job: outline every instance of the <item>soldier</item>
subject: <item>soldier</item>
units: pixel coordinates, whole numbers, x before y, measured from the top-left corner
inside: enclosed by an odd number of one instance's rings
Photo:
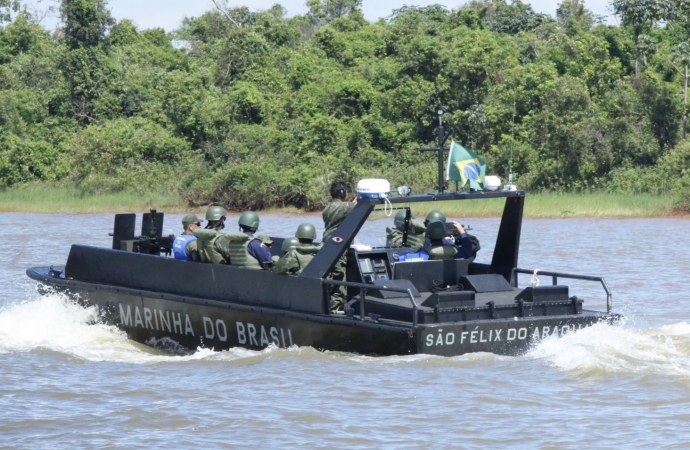
[[[422,248],[429,256],[429,260],[435,260],[461,258],[468,258],[473,255],[472,244],[467,234],[462,226],[458,222],[453,222],[454,228],[460,239],[461,245],[449,244],[445,241],[446,233],[445,222],[431,222],[427,227],[426,235],[430,241],[430,245],[426,245]]]
[[[194,234],[194,230],[201,228],[201,222],[196,215],[187,215],[182,219],[182,223],[184,231],[180,236],[177,236],[173,242],[173,252],[175,259],[190,261],[199,261],[199,255],[196,242],[197,238]]]
[[[212,205],[207,209],[206,214],[206,219],[208,222],[205,229],[213,229],[219,231],[225,228],[225,224],[227,212],[223,207],[219,206]]]
[[[289,237],[284,240],[281,249],[283,252],[283,256],[289,252],[291,250],[299,246],[300,242],[298,238],[294,237]]]
[[[403,243],[403,236],[405,225],[406,210],[401,210],[396,213],[394,220],[395,228],[387,227],[386,231],[387,237],[386,246],[392,248],[401,248]],[[416,220],[412,214],[410,214],[410,220],[408,226],[407,243],[409,247],[418,248],[422,246],[424,242],[424,234],[426,230],[426,226],[422,223]]]
[[[295,234],[295,238],[297,238],[299,242],[301,247],[314,246],[313,242],[316,238],[316,231],[314,225],[307,223],[303,223],[298,226]]]
[[[345,183],[341,182],[333,182],[330,189],[331,199],[326,206],[322,215],[324,221],[325,229],[322,241],[326,242],[342,222],[350,211],[354,208],[356,201],[351,202],[347,202],[347,192]]]
[[[461,258],[470,258],[472,261],[481,247],[479,241],[476,236],[468,234],[464,231],[462,233],[458,233],[455,222],[447,223],[445,214],[437,210],[433,210],[427,214],[424,224],[428,226],[432,222],[442,222],[446,227],[446,235],[443,239],[443,245],[454,246],[458,248],[464,248],[463,242],[465,238],[469,239],[472,245],[472,252],[470,256],[458,256]],[[432,245],[428,236],[424,241],[424,246],[430,246]]]
[[[440,211],[436,210],[431,210],[427,215],[424,222],[424,225],[427,226],[432,222],[440,222],[444,223],[446,222],[446,218],[445,214]]]
[[[436,210],[431,210],[427,215],[424,222],[424,226],[428,227],[430,223],[435,222],[440,222],[445,224],[447,219],[444,213],[440,211]],[[446,238],[450,234],[446,230],[446,236],[444,240],[445,245],[454,245],[452,238]],[[428,237],[424,239],[423,246],[430,246],[432,245]]]
[[[195,229],[194,234],[197,238],[197,246],[199,254],[199,260],[203,262],[221,264],[229,264],[229,260],[227,259],[227,255],[223,255],[217,248],[216,242],[222,235],[219,230],[224,229],[227,211],[222,207],[213,205],[208,208],[206,212],[206,219],[208,222],[205,229]]]
[[[227,241],[231,264],[238,266],[259,269],[261,269],[272,262],[270,250],[263,241],[253,235],[258,229],[260,221],[258,214],[251,211],[244,211],[240,217],[238,223],[241,233],[228,233],[222,242]]]
[[[331,201],[326,206],[322,215],[324,222],[325,230],[323,236],[323,244],[327,241],[342,222],[350,211],[355,207],[356,201],[350,202],[346,202],[347,194],[346,184],[342,182],[333,182],[330,188]],[[330,309],[331,313],[335,313],[343,307],[346,302],[346,288],[339,286],[331,286],[330,290],[331,294],[330,305]],[[343,254],[338,262],[333,269],[328,278],[337,281],[345,281],[346,254]]]
[[[299,275],[312,259],[320,247],[313,244],[313,241],[316,237],[315,227],[307,223],[302,223],[297,230],[295,236],[298,240],[299,245],[289,250],[275,265],[274,272],[278,274],[284,274]]]

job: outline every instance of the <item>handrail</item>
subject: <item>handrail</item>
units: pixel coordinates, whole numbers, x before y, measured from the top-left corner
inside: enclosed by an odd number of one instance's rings
[[[414,295],[412,294],[411,289],[406,289],[378,286],[370,284],[351,282],[322,279],[322,284],[359,288],[363,290],[360,294],[360,320],[364,320],[365,314],[364,300],[366,296],[366,290],[371,289],[378,291],[386,291],[402,293],[407,293],[413,307],[413,326],[417,328],[418,322],[418,306],[414,299]]]
[[[607,295],[607,314],[610,314],[612,310],[612,294],[606,283],[604,278],[600,277],[585,275],[568,274],[564,273],[547,271],[522,269],[517,267],[512,269],[511,278],[512,279],[516,273],[530,274],[538,276],[543,275],[552,277],[552,284],[556,285],[559,277],[563,278],[574,279],[589,281],[600,281]],[[515,277],[516,285],[517,287],[517,280]]]

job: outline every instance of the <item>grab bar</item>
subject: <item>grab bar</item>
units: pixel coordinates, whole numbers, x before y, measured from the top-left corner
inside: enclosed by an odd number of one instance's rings
[[[600,277],[585,275],[580,275],[546,271],[536,270],[538,271],[518,268],[513,268],[512,270],[511,279],[515,279],[515,286],[517,286],[517,277],[514,277],[516,273],[530,274],[538,276],[543,275],[552,277],[552,284],[556,286],[559,276],[560,278],[575,279],[589,281],[600,281],[607,295],[607,314],[610,314],[612,310],[612,295],[604,278]]]
[[[378,291],[385,291],[401,293],[407,293],[413,307],[413,318],[412,322],[414,327],[417,327],[418,323],[418,306],[414,299],[411,289],[407,289],[383,287],[370,284],[329,280],[322,280],[322,283],[326,285],[333,285],[338,286],[353,287],[362,289],[360,296],[360,320],[364,320],[365,314],[364,300],[366,296],[366,291],[370,289]]]

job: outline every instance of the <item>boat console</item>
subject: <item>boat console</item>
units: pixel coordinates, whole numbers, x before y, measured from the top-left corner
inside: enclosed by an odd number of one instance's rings
[[[363,287],[348,286],[348,314],[354,315],[359,308],[359,303],[363,298],[368,316],[381,320],[409,322],[416,311],[418,323],[437,323],[487,319],[503,317],[541,316],[559,314],[582,314],[582,300],[569,297],[567,286],[551,286],[518,288],[510,284],[503,275],[489,272],[487,265],[471,263],[468,259],[431,260],[403,261],[401,255],[416,250],[408,248],[378,248],[367,250],[352,248],[348,251],[347,276],[348,280]],[[414,297],[414,306],[409,296]]]

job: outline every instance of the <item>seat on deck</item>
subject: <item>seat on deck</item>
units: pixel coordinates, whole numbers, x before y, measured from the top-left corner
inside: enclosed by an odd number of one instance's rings
[[[441,281],[445,284],[450,285],[457,285],[460,277],[468,275],[468,269],[470,261],[466,259],[454,259],[450,260],[438,260],[401,262],[395,263],[393,279],[409,279],[420,292],[431,292],[434,281],[438,282]]]

